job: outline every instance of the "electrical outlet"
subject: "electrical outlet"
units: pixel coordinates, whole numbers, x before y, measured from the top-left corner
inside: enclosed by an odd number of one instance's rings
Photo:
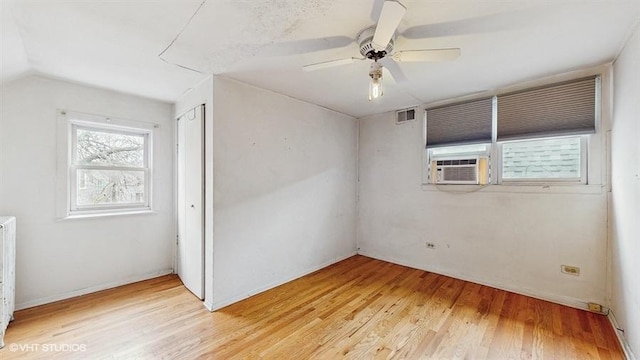
[[[562,265],[561,266],[561,272],[567,274],[578,276],[580,275],[580,268],[576,266]]]
[[[588,303],[588,309],[593,312],[600,313],[602,313],[602,305],[595,303]]]
[[[427,248],[430,249],[435,249],[436,245],[433,243],[431,243],[427,242],[426,245]]]

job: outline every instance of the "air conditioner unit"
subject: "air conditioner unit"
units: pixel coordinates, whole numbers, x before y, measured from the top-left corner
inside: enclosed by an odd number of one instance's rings
[[[488,183],[488,159],[485,157],[472,157],[468,158],[435,159],[431,161],[431,182],[435,184],[477,184],[484,185]]]

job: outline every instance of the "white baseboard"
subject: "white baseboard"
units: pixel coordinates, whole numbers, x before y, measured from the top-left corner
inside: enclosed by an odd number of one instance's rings
[[[120,286],[137,282],[154,278],[173,273],[172,268],[142,275],[133,276],[128,278],[112,282],[89,287],[64,293],[37,299],[27,301],[16,304],[16,310],[20,310],[46,304],[79,296]]]
[[[627,340],[622,331],[617,330],[621,328],[618,323],[612,311],[610,310],[607,316],[612,326],[625,355],[626,359],[631,360],[637,360],[633,353]]]
[[[260,287],[242,295],[236,296],[216,302],[211,303],[205,302],[205,307],[211,311],[215,311],[237,302],[281,285],[299,278],[331,265],[358,254],[356,250],[346,255],[336,258],[324,263],[304,270],[298,273],[276,281],[264,286]]]
[[[579,309],[588,310],[588,302],[581,299],[536,291],[530,289],[515,287],[511,284],[507,284],[495,282],[487,281],[485,279],[475,278],[466,274],[460,274],[444,271],[440,269],[432,268],[423,264],[417,264],[387,256],[371,253],[366,251],[360,250],[358,254],[369,257],[392,263],[417,269],[435,273],[466,281],[523,295]]]

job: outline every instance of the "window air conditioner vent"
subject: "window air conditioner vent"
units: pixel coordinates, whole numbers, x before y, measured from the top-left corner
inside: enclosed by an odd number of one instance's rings
[[[482,157],[480,158],[467,158],[447,159],[433,160],[431,163],[431,182],[437,184],[486,184],[488,179],[488,173],[487,158]]]
[[[439,160],[437,161],[437,165],[474,165],[477,163],[477,159],[473,158],[475,159],[465,159],[445,160]]]
[[[477,168],[474,166],[447,166],[442,168],[442,180],[450,182],[470,182],[476,184],[477,182]]]
[[[397,111],[397,119],[396,124],[401,124],[410,121],[415,120],[415,116],[416,110],[415,108],[410,108],[412,109],[408,109]]]

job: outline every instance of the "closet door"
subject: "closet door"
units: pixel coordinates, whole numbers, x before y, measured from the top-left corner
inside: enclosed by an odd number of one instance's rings
[[[177,272],[184,285],[195,295],[200,299],[204,299],[204,104],[187,112],[177,119],[177,187],[178,191],[177,202],[178,228],[177,251]]]

